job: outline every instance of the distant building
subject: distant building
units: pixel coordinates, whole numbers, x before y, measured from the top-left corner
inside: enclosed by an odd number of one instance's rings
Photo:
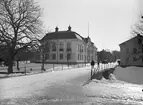
[[[55,32],[48,33],[40,40],[41,44],[45,46],[45,53],[44,51],[45,57],[45,62],[50,63],[83,63],[88,63],[92,60],[97,61],[97,49],[96,47],[89,37],[85,38],[84,38],[80,35],[77,33],[73,31],[71,31],[71,27],[69,25],[68,30],[64,31],[59,31],[58,27],[55,28]],[[41,58],[42,60],[42,57]]]
[[[143,36],[139,35],[136,36],[124,42],[119,45],[120,47],[121,56],[120,54],[121,61],[122,62],[120,62],[122,66],[143,66]]]

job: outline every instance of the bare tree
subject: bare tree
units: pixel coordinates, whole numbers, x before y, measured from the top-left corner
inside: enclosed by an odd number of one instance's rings
[[[132,26],[130,27],[132,28],[131,32],[132,36],[137,36],[135,35],[139,34],[143,35],[143,15],[140,13],[138,17],[139,17],[137,22]]]
[[[12,73],[13,71],[13,65],[14,57],[20,50],[25,48],[31,45],[33,45],[33,41],[37,40],[41,32],[41,27],[42,23],[40,19],[41,15],[41,10],[39,6],[32,0],[0,0],[0,42],[5,45],[8,51],[8,73]]]
[[[140,22],[139,24],[136,24],[131,27],[132,29],[131,34],[133,35],[130,37],[133,37],[137,35],[138,34],[139,34],[143,35],[143,26]]]
[[[41,40],[40,43],[39,50],[38,50],[41,56],[41,61],[42,59],[41,63],[42,61],[42,65],[41,69],[44,70],[45,70],[45,67],[44,67],[46,59],[47,59],[47,55],[46,57],[47,54],[50,55],[50,50],[52,50],[53,46],[56,46],[56,43],[54,41],[48,40]],[[55,50],[56,50],[56,49],[55,48]],[[57,50],[58,50],[58,49],[57,48]],[[49,57],[50,57],[50,56],[49,55]]]
[[[138,40],[137,44],[138,42],[138,47],[135,49],[134,50],[132,54],[129,55],[133,57],[134,57],[134,58],[140,60],[138,59],[142,59],[143,62],[143,16],[141,13],[140,15],[139,22],[132,26],[132,36],[135,37],[133,36],[138,36]],[[141,55],[139,57],[135,57],[135,54],[136,55]],[[137,48],[137,52],[136,50]]]

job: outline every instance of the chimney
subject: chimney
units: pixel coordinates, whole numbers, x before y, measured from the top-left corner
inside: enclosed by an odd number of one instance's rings
[[[58,32],[58,29],[60,28],[56,27],[55,30],[55,32]]]
[[[68,31],[71,31],[71,26],[69,24]]]

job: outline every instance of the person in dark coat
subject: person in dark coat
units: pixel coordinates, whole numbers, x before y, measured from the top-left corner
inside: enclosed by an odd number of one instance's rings
[[[94,69],[94,67],[95,63],[93,59],[91,62],[91,68]]]
[[[94,67],[95,63],[93,59],[90,64],[91,64],[91,80],[92,78],[94,70],[93,72],[94,69],[95,71]]]

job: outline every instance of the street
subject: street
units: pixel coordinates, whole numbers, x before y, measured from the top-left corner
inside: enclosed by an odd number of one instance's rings
[[[89,80],[90,76],[90,66],[86,66],[88,67],[81,68],[71,69],[46,73],[37,74],[33,75],[17,77],[8,78],[4,79],[0,79],[0,105],[106,105],[116,105],[120,104],[125,105],[142,105],[143,98],[143,94],[141,90],[143,86],[130,84],[118,81],[106,80],[105,79],[99,80],[92,80],[92,81],[88,83],[87,81]]]

